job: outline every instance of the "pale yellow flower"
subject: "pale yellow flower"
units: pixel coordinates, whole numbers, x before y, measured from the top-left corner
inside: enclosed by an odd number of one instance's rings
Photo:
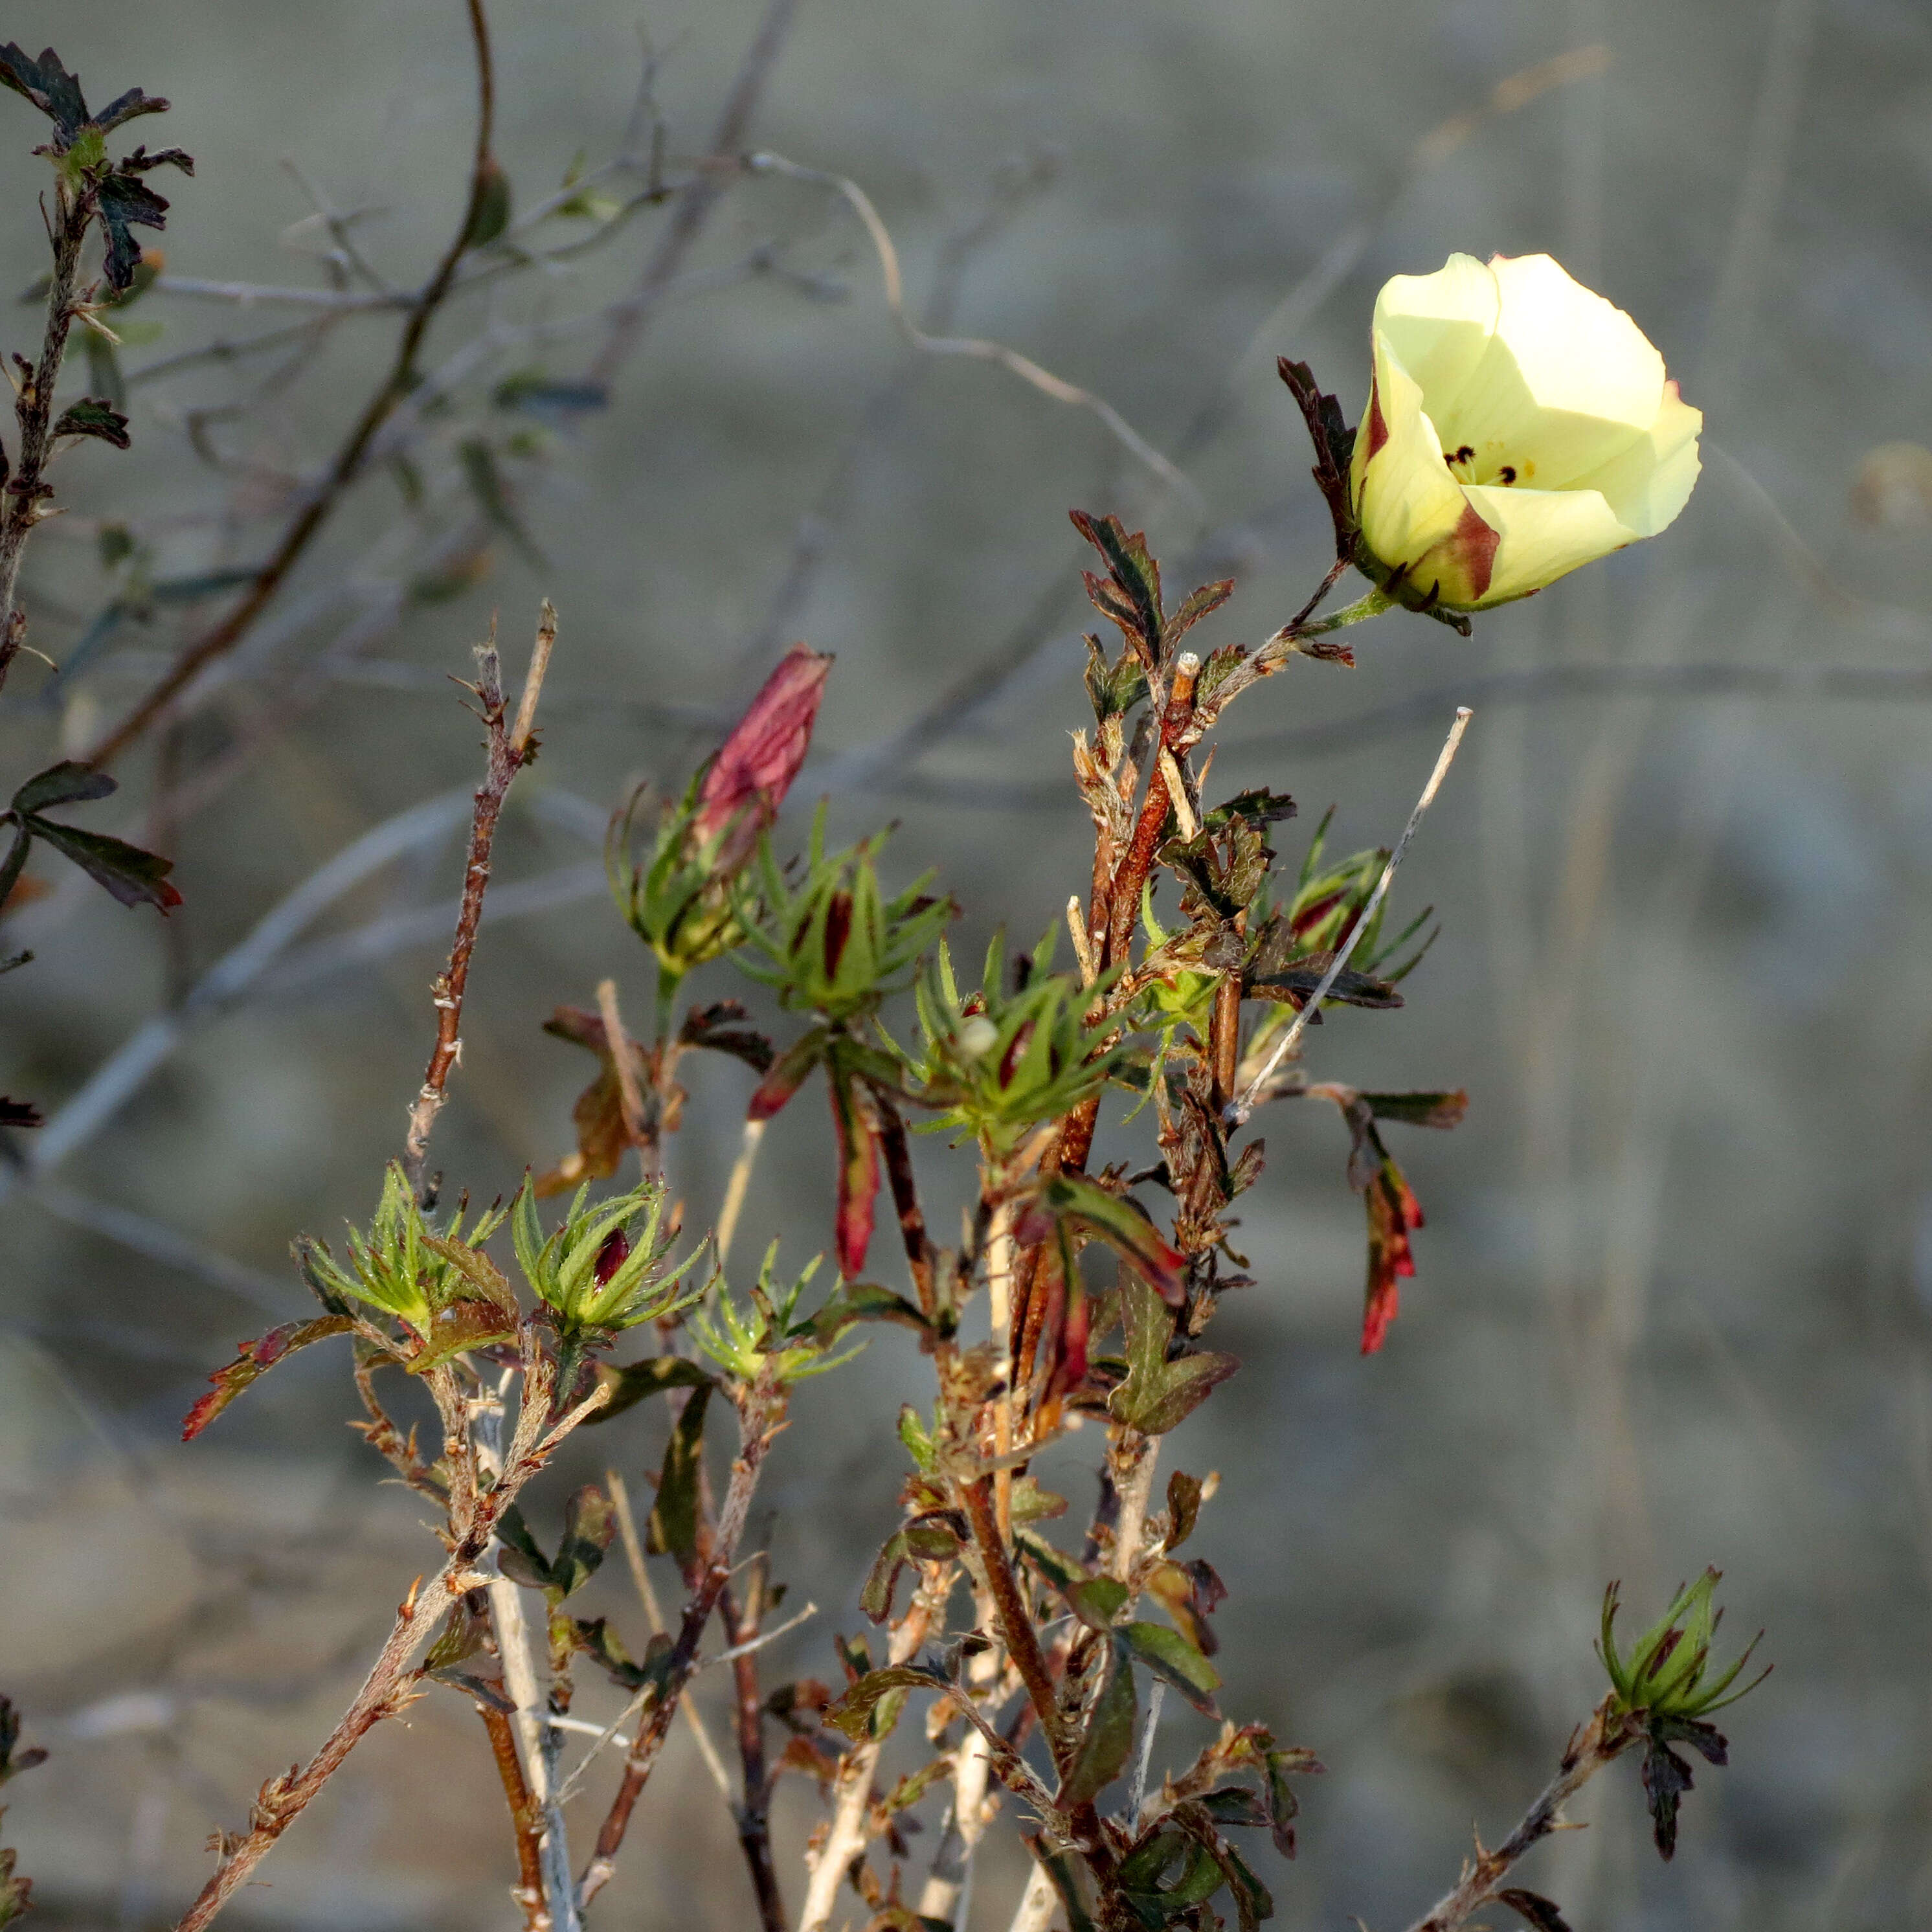
[[[1578,566],[1665,529],[1684,507],[1698,474],[1701,412],[1683,403],[1656,350],[1627,314],[1577,283],[1546,254],[1480,261],[1456,254],[1435,274],[1392,278],[1378,295],[1372,326],[1373,374],[1369,406],[1355,441],[1349,484],[1370,570],[1403,603],[1468,611],[1526,596]]]

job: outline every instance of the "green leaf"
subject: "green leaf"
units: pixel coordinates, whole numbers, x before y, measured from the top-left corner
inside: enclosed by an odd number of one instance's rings
[[[30,58],[16,43],[0,46],[0,84],[25,97],[52,120],[64,136],[70,137],[87,124],[90,118],[77,76],[68,72],[53,49],[45,49],[38,60]]]
[[[493,156],[487,154],[482,158],[476,195],[462,244],[466,250],[482,248],[500,237],[508,226],[513,204],[509,176]]]
[[[108,284],[118,292],[132,286],[141,257],[141,246],[129,232],[135,226],[164,230],[169,202],[133,175],[124,172],[111,174],[99,184],[96,202],[107,242],[104,265]]]
[[[38,839],[52,845],[86,872],[123,905],[152,904],[164,914],[183,902],[178,890],[167,881],[173,861],[146,851],[112,836],[86,832],[34,815],[21,820]]]
[[[1015,1541],[1016,1547],[1050,1582],[1064,1592],[1079,1585],[1088,1575],[1082,1567],[1034,1530],[1016,1524]]]
[[[356,1324],[346,1316],[334,1315],[279,1325],[256,1340],[242,1344],[236,1360],[209,1376],[214,1388],[195,1402],[183,1421],[182,1441],[193,1440],[242,1392],[288,1354],[311,1343],[353,1329]]]
[[[127,416],[107,400],[88,396],[67,407],[56,420],[52,434],[56,437],[68,436],[97,438],[124,451],[130,447]]]
[[[620,1640],[609,1629],[604,1617],[592,1619],[572,1619],[572,1636],[577,1648],[593,1659],[620,1688],[632,1694],[652,1684],[662,1690],[668,1678],[668,1664],[675,1645],[668,1633],[656,1633],[650,1639],[641,1664],[633,1660]]]
[[[1136,1718],[1136,1702],[1132,1673],[1124,1645],[1116,1639],[1107,1643],[1104,1660],[1105,1678],[1058,1793],[1058,1802],[1066,1808],[1093,1802],[1120,1774],[1132,1751]]]
[[[652,1553],[668,1553],[686,1562],[696,1555],[703,1432],[711,1385],[694,1388],[667,1443],[656,1498],[647,1525],[646,1548]]]
[[[1363,1092],[1359,1096],[1376,1119],[1394,1120],[1441,1130],[1451,1130],[1461,1124],[1468,1107],[1468,1094],[1464,1089],[1450,1091],[1393,1094]]]
[[[110,796],[118,789],[118,782],[109,775],[76,760],[64,760],[34,775],[17,788],[10,801],[10,811],[22,817],[59,805],[92,801]]]
[[[1208,1660],[1180,1633],[1153,1622],[1130,1622],[1119,1630],[1120,1638],[1136,1658],[1178,1690],[1197,1709],[1211,1717],[1220,1717],[1212,1694],[1222,1682]]]
[[[513,1503],[504,1509],[498,1520],[496,1533],[500,1546],[498,1563],[503,1573],[520,1584],[540,1589],[548,1588],[553,1580],[552,1565],[532,1534],[518,1506]]]
[[[866,1673],[825,1710],[824,1720],[855,1742],[883,1733],[874,1729],[874,1714],[884,1700],[917,1688],[950,1690],[949,1680],[936,1672],[916,1665],[890,1666]],[[888,1708],[896,1715],[896,1702]]]
[[[604,1423],[651,1396],[678,1388],[694,1388],[711,1386],[714,1378],[697,1363],[668,1354],[627,1365],[599,1364],[598,1382],[610,1392],[604,1403],[586,1419],[586,1425]]]
[[[1105,1633],[1111,1630],[1116,1617],[1128,1602],[1130,1593],[1126,1584],[1108,1575],[1087,1577],[1066,1588],[1064,1594],[1076,1616],[1089,1628]]]
[[[822,1345],[829,1346],[852,1324],[866,1321],[890,1321],[924,1334],[931,1332],[931,1325],[917,1306],[906,1298],[878,1283],[860,1282],[850,1284],[835,1293],[812,1318],[810,1331]]]
[[[831,1039],[826,1028],[813,1027],[778,1058],[752,1094],[748,1108],[748,1119],[754,1121],[768,1120],[782,1110],[825,1056]]]
[[[1042,1215],[1072,1221],[1112,1247],[1171,1306],[1179,1306],[1185,1292],[1186,1259],[1166,1240],[1138,1206],[1083,1176],[1058,1173],[1042,1183],[1021,1220],[1036,1228]],[[1029,1229],[1021,1238],[1030,1240],[1044,1237]]]
[[[1201,1351],[1169,1361],[1166,1354],[1173,1338],[1173,1317],[1145,1282],[1124,1277],[1124,1313],[1127,1335],[1129,1375],[1110,1396],[1109,1412],[1117,1420],[1148,1435],[1165,1434],[1173,1428],[1240,1366],[1232,1354]]]
[[[581,1486],[566,1504],[562,1538],[556,1559],[550,1567],[550,1590],[554,1605],[582,1587],[600,1566],[616,1531],[616,1514],[610,1498],[596,1484]]]
[[[32,843],[32,834],[23,824],[16,828],[10,848],[4,860],[0,860],[0,910],[3,910],[22,874]],[[10,961],[2,970],[11,970],[16,962]],[[21,956],[21,962],[28,956]]]

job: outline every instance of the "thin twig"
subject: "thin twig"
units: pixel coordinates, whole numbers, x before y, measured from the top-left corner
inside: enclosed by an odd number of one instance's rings
[[[1459,709],[1430,776],[1372,892],[1322,978],[1238,1102],[1229,1105],[1224,1116],[1230,1126],[1242,1124],[1250,1117],[1258,1096],[1277,1066],[1298,1042],[1303,1031],[1343,970],[1360,938],[1372,922],[1423,818],[1432,804],[1454,758],[1472,712],[1466,706]]]
[[[841,1884],[870,1839],[874,1776],[884,1740],[868,1737],[854,1744],[841,1759],[836,1780],[832,1815],[816,1853],[808,1855],[811,1868],[807,1892],[800,1913],[798,1932],[824,1932],[830,1922]],[[887,1640],[887,1664],[906,1664],[917,1654],[941,1605],[932,1600],[937,1592],[922,1586]]]
[[[49,224],[54,261],[46,297],[45,325],[39,361],[30,371],[24,367],[16,390],[14,411],[19,433],[13,477],[7,486],[4,512],[0,512],[0,685],[25,640],[26,619],[16,605],[18,576],[25,544],[33,528],[49,514],[43,500],[52,493],[43,474],[54,443],[52,406],[70,331],[76,314],[76,282],[82,243],[95,212],[91,193],[74,198],[63,178],[56,178],[55,212]]]
[[[483,0],[466,0],[478,71],[478,124],[471,163],[470,188],[461,220],[436,268],[413,301],[386,379],[364,406],[321,482],[288,525],[271,556],[236,605],[212,631],[181,652],[174,664],[87,753],[86,763],[104,767],[134,742],[208,665],[239,644],[362,470],[364,456],[388,416],[415,386],[418,356],[434,316],[452,287],[458,265],[468,248],[497,171],[492,150],[495,99],[494,62]]]
[[[729,1582],[731,1562],[743,1532],[764,1457],[782,1419],[783,1401],[780,1390],[761,1384],[746,1393],[740,1418],[741,1440],[712,1547],[684,1610],[676,1641],[664,1666],[661,1692],[644,1718],[626,1757],[620,1785],[600,1829],[592,1856],[579,1886],[580,1905],[586,1907],[610,1880],[638,1798],[652,1773],[683,1690],[696,1665],[704,1628]]]
[[[679,194],[668,227],[646,262],[631,296],[613,308],[607,338],[590,368],[590,380],[608,386],[638,343],[660,296],[670,285],[737,171],[721,166],[700,171]],[[712,132],[708,152],[714,156],[735,156],[744,146],[752,118],[791,26],[800,0],[770,0],[756,34],[742,62]]]
[[[546,601],[544,620],[520,706],[518,739],[506,728],[500,662],[494,638],[476,650],[478,676],[474,688],[488,740],[486,778],[476,790],[461,903],[448,964],[432,984],[438,1031],[422,1086],[412,1109],[403,1160],[404,1172],[412,1187],[420,1187],[430,1134],[445,1100],[448,1078],[460,1058],[460,1022],[468,974],[490,876],[495,830],[508,790],[529,753],[530,736],[526,720],[532,716],[554,633],[554,615]]]
[[[1192,481],[1136,430],[1112,404],[1091,391],[1066,381],[1008,346],[986,338],[928,335],[913,318],[906,307],[898,253],[890,232],[866,190],[848,176],[807,166],[768,151],[746,157],[747,170],[829,188],[841,195],[866,230],[880,263],[887,307],[907,341],[916,350],[928,356],[962,357],[994,362],[1053,400],[1090,411],[1133,456],[1204,514],[1205,502]]]
[[[1612,1700],[1607,1697],[1571,1741],[1558,1774],[1545,1789],[1503,1845],[1491,1851],[1477,1844],[1477,1857],[1466,1864],[1460,1883],[1410,1929],[1410,1932],[1456,1932],[1478,1909],[1496,1898],[1512,1867],[1540,1840],[1565,1826],[1560,1816],[1562,1805],[1598,1772],[1630,1746],[1641,1733],[1627,1718],[1612,1714]]]

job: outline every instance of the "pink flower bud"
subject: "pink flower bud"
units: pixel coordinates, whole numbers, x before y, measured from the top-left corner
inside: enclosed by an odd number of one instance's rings
[[[692,832],[700,844],[725,832],[728,834],[719,865],[733,870],[748,856],[760,833],[773,822],[782,800],[805,760],[832,656],[813,652],[802,644],[795,645],[776,667],[719,750],[704,779]]]

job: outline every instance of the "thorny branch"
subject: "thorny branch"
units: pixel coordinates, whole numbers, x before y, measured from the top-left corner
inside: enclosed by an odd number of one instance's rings
[[[468,974],[489,880],[495,830],[510,785],[532,754],[536,709],[556,636],[555,612],[546,599],[514,723],[508,722],[495,639],[477,648],[478,682],[472,688],[488,738],[486,779],[476,793],[457,927],[446,968],[431,984],[437,1019],[437,1034],[421,1089],[412,1106],[404,1157],[404,1174],[419,1192],[429,1138],[444,1101],[448,1078],[460,1057],[460,1022]]]

